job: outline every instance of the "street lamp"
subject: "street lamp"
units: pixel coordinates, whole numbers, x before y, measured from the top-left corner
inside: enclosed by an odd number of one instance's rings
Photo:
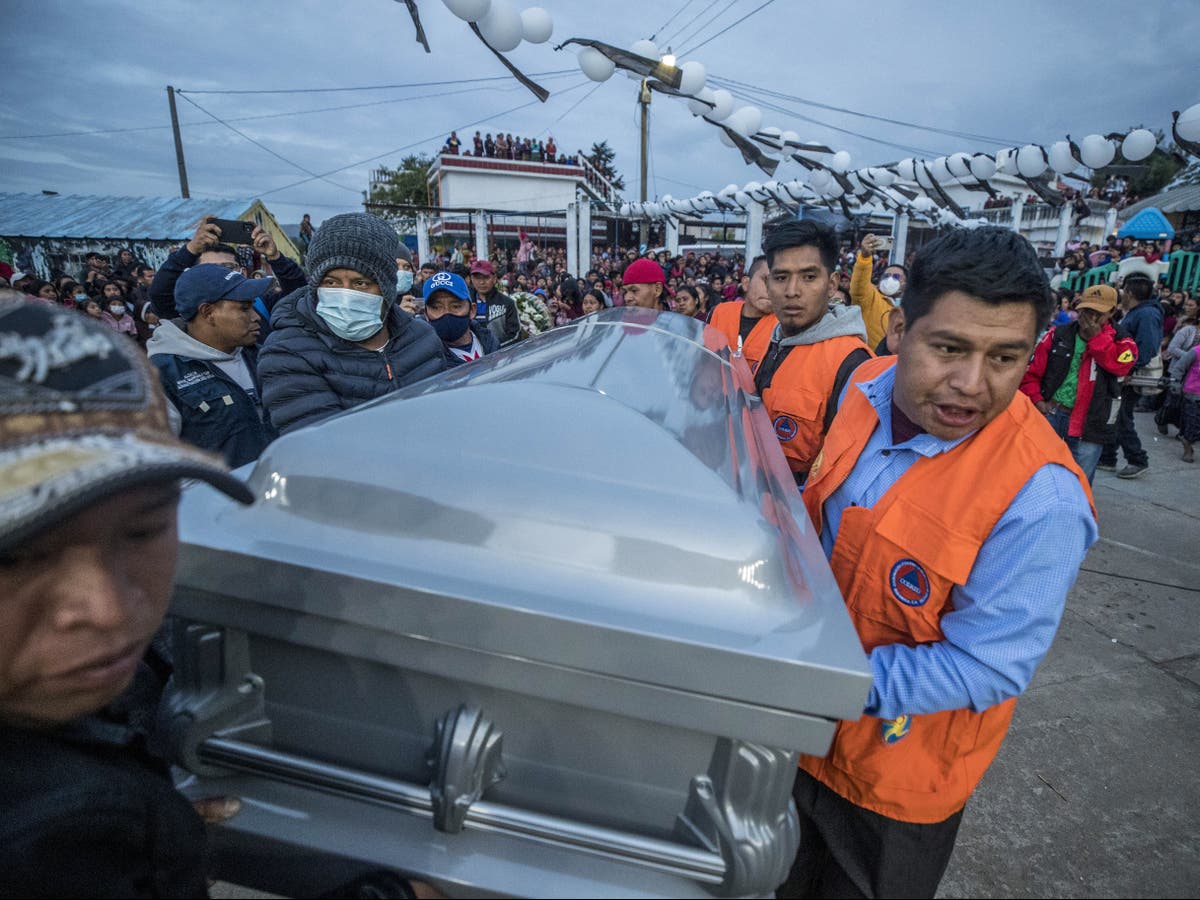
[[[648,78],[644,77],[640,81],[639,102],[641,106],[640,177],[640,202],[644,205],[647,200],[648,178],[648,115],[651,96]],[[665,66],[672,67],[676,66],[676,57],[668,46],[666,53],[660,56],[660,62]],[[644,217],[639,226],[639,243],[648,245],[648,223]]]

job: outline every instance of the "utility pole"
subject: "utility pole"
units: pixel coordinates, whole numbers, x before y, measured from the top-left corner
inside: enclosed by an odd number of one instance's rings
[[[641,163],[640,182],[640,201],[644,205],[647,199],[648,179],[648,113],[651,97],[647,79],[642,79],[640,86],[639,101],[641,108],[641,126],[640,159]],[[640,243],[648,245],[647,222],[643,215],[639,225]]]
[[[173,87],[168,84],[167,88],[179,177],[181,197],[186,199],[190,197],[187,176],[175,99],[175,93]]]

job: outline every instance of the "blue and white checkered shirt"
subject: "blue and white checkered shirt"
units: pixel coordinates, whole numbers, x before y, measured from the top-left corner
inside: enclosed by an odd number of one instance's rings
[[[1024,692],[1051,643],[1082,560],[1099,535],[1088,500],[1076,476],[1062,466],[1048,463],[1034,474],[1016,496],[980,550],[966,584],[952,588],[952,610],[941,619],[943,640],[913,647],[893,644],[877,647],[869,654],[874,680],[864,713],[884,719],[961,708],[980,711]],[[892,444],[891,409],[895,367],[872,380],[846,388],[862,390],[876,410],[879,422],[846,481],[826,500],[821,538],[827,559],[831,554],[843,511],[849,506],[872,507],[918,458],[945,453],[967,438],[947,442],[924,432],[900,444]]]

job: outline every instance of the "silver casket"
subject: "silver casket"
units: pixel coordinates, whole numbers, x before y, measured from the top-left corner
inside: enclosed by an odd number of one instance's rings
[[[766,896],[785,877],[799,837],[790,791],[799,752],[825,753],[838,718],[858,718],[869,690],[870,670],[747,369],[718,332],[677,314],[614,308],[278,439],[245,474],[258,500],[243,508],[202,484],[186,490],[180,517],[183,548],[173,606],[176,670],[163,718],[190,796],[239,795],[244,808],[212,835],[221,878],[296,897],[320,893],[370,870],[399,870],[430,881],[450,896]]]

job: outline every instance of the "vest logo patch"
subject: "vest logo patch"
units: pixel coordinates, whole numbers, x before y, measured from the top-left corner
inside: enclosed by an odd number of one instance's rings
[[[781,415],[774,419],[773,425],[777,438],[782,442],[786,442],[794,438],[798,432],[798,424],[791,416]]]
[[[902,715],[893,720],[881,722],[881,735],[882,741],[886,744],[894,744],[906,736],[910,731],[912,719],[907,715]]]
[[[1134,357],[1132,351],[1126,348],[1118,357],[1118,363],[1128,363],[1133,361]]]
[[[915,607],[924,605],[930,597],[931,589],[929,578],[923,568],[913,559],[903,559],[894,564],[890,573],[890,587],[895,598],[905,605]]]

